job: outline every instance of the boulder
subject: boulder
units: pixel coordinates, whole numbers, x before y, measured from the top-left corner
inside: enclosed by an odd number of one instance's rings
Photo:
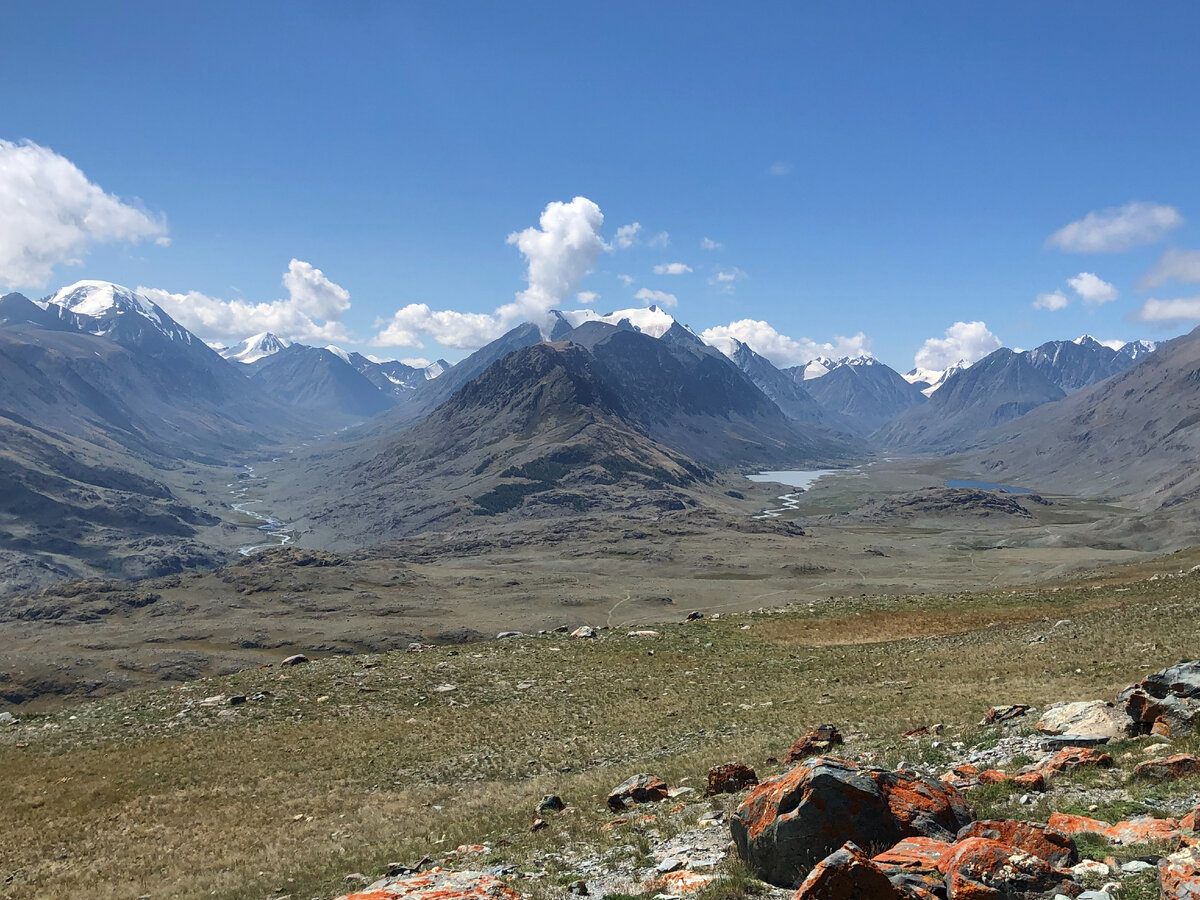
[[[1048,777],[1088,767],[1111,768],[1114,764],[1113,756],[1098,751],[1092,748],[1066,747],[1040,762],[1034,770]]]
[[[1160,819],[1149,817],[1138,817],[1114,824],[1086,817],[1054,812],[1049,818],[1048,827],[1070,835],[1083,834],[1096,834],[1111,842],[1124,845],[1158,842],[1178,844],[1181,838],[1181,823],[1174,818]]]
[[[995,724],[1012,721],[1025,715],[1034,708],[1025,704],[1012,704],[998,707],[991,707],[980,724],[982,725]]]
[[[908,773],[864,768],[844,760],[823,757],[759,784],[739,807],[731,821],[731,830],[740,857],[759,878],[779,886],[794,886],[820,861],[848,841],[862,847],[892,847],[905,837],[923,836],[949,841],[973,816],[956,789]]]
[[[1044,825],[1014,820],[981,820],[969,824],[959,831],[957,837],[959,841],[972,837],[981,837],[998,841],[1016,849],[1029,853],[1058,868],[1068,867],[1079,862],[1077,849],[1070,835]]]
[[[295,654],[290,656],[289,656],[280,662],[280,667],[289,667],[309,663],[309,658],[303,654]]]
[[[1160,896],[1166,900],[1194,900],[1200,896],[1200,848],[1191,847],[1180,850],[1159,861]]]
[[[384,878],[361,891],[345,895],[338,900],[392,900],[397,897],[406,900],[520,900],[521,895],[493,875],[474,871],[448,871],[435,867],[423,873]]]
[[[793,896],[793,900],[900,900],[903,896],[879,867],[852,842],[848,842],[816,865],[805,879]]]
[[[669,897],[678,897],[697,892],[707,887],[715,880],[714,876],[691,871],[682,870],[666,873],[652,880],[648,888]]]
[[[597,635],[596,629],[589,625],[583,625],[571,632],[569,636],[576,638],[595,638]]]
[[[1188,754],[1178,754],[1164,758],[1145,761],[1134,768],[1133,775],[1138,778],[1155,781],[1167,781],[1189,776],[1200,775],[1200,757]]]
[[[607,804],[610,809],[619,812],[636,803],[655,802],[668,798],[668,786],[662,779],[650,774],[638,774],[631,777],[611,791],[607,799]]]
[[[823,724],[816,727],[795,742],[789,750],[784,759],[784,764],[790,764],[801,761],[807,757],[820,755],[827,752],[834,746],[843,744],[843,739],[836,726],[829,724]]]
[[[1114,739],[1123,736],[1127,731],[1128,717],[1111,703],[1097,700],[1073,702],[1054,706],[1047,709],[1036,725],[1037,729],[1045,734],[1062,735],[1076,735],[1085,737]]]
[[[754,770],[746,765],[734,762],[726,763],[709,769],[705,796],[711,796],[722,793],[737,793],[745,788],[757,785],[759,781]]]
[[[873,857],[873,862],[889,875],[901,872],[912,872],[916,873],[937,871],[940,860],[953,846],[950,842],[924,837],[910,837],[902,840],[890,849]]]
[[[1151,733],[1157,721],[1161,720],[1159,730],[1174,735],[1190,734],[1200,712],[1200,661],[1192,661],[1169,667],[1151,675],[1138,684],[1129,686],[1118,695],[1117,699],[1131,721],[1131,731],[1140,734]]]
[[[989,897],[998,900],[1014,900],[1039,897],[1058,891],[1066,893],[1069,889],[1070,874],[1053,866],[1036,856],[1001,842],[982,837],[970,837],[957,843],[952,852],[941,860],[949,900],[982,900]]]

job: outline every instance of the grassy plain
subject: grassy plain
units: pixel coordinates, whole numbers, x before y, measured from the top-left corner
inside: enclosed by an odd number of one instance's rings
[[[783,608],[660,626],[658,637],[633,637],[617,627],[590,641],[554,634],[422,650],[330,657],[286,669],[270,666],[20,716],[19,725],[0,728],[0,781],[8,794],[0,824],[0,897],[329,897],[345,891],[347,873],[381,874],[389,862],[440,859],[460,844],[487,844],[490,862],[508,861],[548,872],[538,887],[572,881],[572,852],[643,853],[651,838],[679,826],[665,812],[655,824],[600,831],[611,815],[602,805],[608,789],[640,770],[701,789],[708,766],[737,758],[769,776],[792,741],[818,722],[835,722],[848,737],[846,753],[894,763],[918,750],[900,735],[918,726],[945,722],[949,741],[984,739],[975,724],[992,704],[1110,698],[1126,683],[1197,653],[1200,644],[1200,576],[1184,575],[1200,556],[1189,550],[1155,560],[1032,586],[947,593],[800,598]],[[547,792],[559,793],[575,811],[549,817],[550,828],[529,833],[537,800]]]

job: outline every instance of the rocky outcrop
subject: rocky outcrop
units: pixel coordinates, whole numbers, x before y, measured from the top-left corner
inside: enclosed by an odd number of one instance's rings
[[[1159,864],[1160,896],[1165,900],[1193,900],[1200,895],[1200,848],[1187,848],[1162,859]]]
[[[1128,728],[1128,718],[1110,702],[1097,700],[1072,702],[1049,707],[1035,726],[1041,733],[1059,735],[1077,735],[1082,737],[1115,739],[1124,735]]]
[[[705,796],[711,796],[722,793],[736,793],[748,787],[759,785],[759,780],[754,770],[743,764],[732,762],[714,767],[708,772]]]
[[[1061,868],[1073,865],[1079,861],[1078,853],[1073,840],[1069,835],[1048,826],[1016,820],[980,820],[965,826],[957,835],[959,841],[972,837],[981,837],[995,840],[1038,857],[1052,866]]]
[[[1155,733],[1178,736],[1190,734],[1200,712],[1200,661],[1190,661],[1166,668],[1149,676],[1141,682],[1124,689],[1117,697],[1131,721],[1134,733],[1147,734],[1158,729]]]
[[[823,724],[817,726],[794,743],[784,758],[784,764],[790,764],[798,762],[809,757],[821,755],[828,752],[834,747],[843,743],[843,737],[835,726],[831,724]]]
[[[756,875],[773,884],[791,887],[834,850],[849,841],[861,846],[893,846],[905,837],[922,836],[948,840],[973,818],[968,807],[956,789],[904,772],[862,768],[844,760],[823,757],[763,783],[752,791],[730,822],[738,853]]]
[[[1189,754],[1177,754],[1171,756],[1144,762],[1138,765],[1133,772],[1134,777],[1154,781],[1165,781],[1188,776],[1200,775],[1200,757]]]
[[[611,791],[606,801],[609,808],[619,812],[634,804],[660,801],[668,797],[668,786],[662,779],[650,774],[638,774],[631,777]]]
[[[944,873],[948,896],[954,900],[965,900],[979,898],[1013,898],[1031,898],[1051,895],[1055,891],[1065,891],[1070,889],[1070,873],[1051,865],[1039,857],[1001,842],[982,837],[970,837],[956,844],[952,853],[942,859],[940,866]]]
[[[1085,747],[1066,747],[1037,765],[1036,770],[1048,778],[1067,772],[1072,772],[1086,767],[1111,768],[1114,764],[1113,756]]]

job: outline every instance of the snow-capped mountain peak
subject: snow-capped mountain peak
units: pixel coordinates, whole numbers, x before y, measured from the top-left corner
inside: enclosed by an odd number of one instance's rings
[[[264,332],[252,336],[231,347],[219,351],[223,357],[229,360],[245,364],[249,364],[278,352],[290,346],[291,342],[270,332]]]
[[[1136,361],[1148,354],[1154,352],[1158,346],[1158,342],[1142,340],[1134,340],[1126,343],[1116,350],[1118,353]]]
[[[971,366],[971,362],[961,359],[957,362],[944,370],[935,370],[917,367],[901,376],[911,384],[923,383],[927,385],[920,391],[928,397],[938,390],[953,375]]]
[[[651,306],[619,310],[603,314],[599,314],[589,309],[558,311],[559,315],[573,328],[578,327],[588,321],[599,321],[618,326],[622,321],[626,321],[637,330],[652,337],[661,338],[677,322],[672,316],[655,305]]]
[[[83,280],[62,288],[39,303],[45,309],[54,304],[77,314],[98,318],[133,312],[143,316],[161,326],[165,313],[147,298],[125,287],[110,282]]]
[[[192,334],[172,319],[163,309],[143,295],[126,287],[105,281],[82,280],[64,287],[36,303],[44,309],[57,310],[60,318],[76,317],[74,325],[84,331],[98,335],[111,335],[115,329],[124,328],[119,323],[135,317],[145,321],[155,330],[175,342],[191,344],[194,338]]]
[[[843,366],[859,367],[879,364],[877,360],[868,353],[854,357],[842,357],[837,359],[821,356],[815,358],[804,364],[800,368],[802,379],[806,381],[821,377],[838,367]]]
[[[351,363],[350,354],[340,347],[331,344],[326,346],[324,349],[334,354],[349,364]]]

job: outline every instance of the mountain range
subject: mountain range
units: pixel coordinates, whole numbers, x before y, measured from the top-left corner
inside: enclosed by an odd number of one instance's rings
[[[106,282],[82,281],[35,301],[14,293],[0,299],[0,485],[7,500],[0,540],[0,565],[9,586],[89,571],[125,571],[137,541],[160,540],[162,551],[142,556],[155,571],[203,563],[219,520],[195,478],[196,467],[225,466],[340,428],[295,488],[309,521],[333,528],[347,543],[384,539],[479,517],[544,516],[649,503],[678,509],[705,502],[720,471],[836,465],[862,459],[876,449],[935,454],[1009,444],[1015,434],[1039,434],[1045,448],[1086,441],[1097,466],[1120,465],[1120,452],[1155,459],[1145,443],[1166,421],[1139,413],[1143,433],[1093,440],[1094,429],[1070,436],[1051,427],[1069,409],[1074,423],[1118,422],[1109,388],[1136,372],[1146,375],[1163,355],[1143,341],[1112,348],[1090,338],[1049,342],[1031,351],[998,350],[971,366],[902,375],[870,356],[820,360],[780,369],[746,343],[731,341],[717,350],[658,306],[611,312],[555,311],[541,327],[525,322],[455,365],[442,361],[423,367],[292,342],[264,332],[217,353],[141,294]],[[1164,391],[1186,392],[1189,373],[1162,376],[1168,388],[1138,381],[1131,394],[1162,405]],[[1024,474],[1038,467],[1013,449],[987,466]],[[1186,415],[1160,434],[1172,454],[1185,450]],[[1131,464],[1125,487],[1150,484]],[[1186,478],[1164,502],[1192,496]],[[1186,353],[1171,348],[1172,367],[1184,364]],[[1055,414],[1034,415],[1050,403]]]

